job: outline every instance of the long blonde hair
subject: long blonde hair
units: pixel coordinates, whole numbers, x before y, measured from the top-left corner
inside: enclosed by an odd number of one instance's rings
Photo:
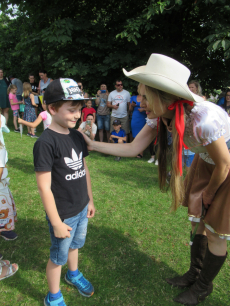
[[[17,86],[12,84],[8,87],[7,92],[8,96],[9,94],[10,93],[12,89],[17,89]]]
[[[191,80],[188,84],[189,87],[190,84],[194,84],[197,89],[197,95],[202,96],[200,97],[204,96],[202,94],[202,90],[201,86],[199,82],[195,80]]]
[[[32,88],[30,84],[31,83],[25,82],[23,84],[23,90],[24,98],[25,98],[29,97],[32,92]]]
[[[173,141],[172,149],[170,149],[168,145],[167,128],[161,118],[160,120],[159,133],[158,137],[159,141],[158,150],[158,157],[159,165],[158,170],[160,190],[165,189],[167,173],[171,167],[172,174],[170,182],[170,187],[172,194],[172,203],[171,208],[174,212],[182,202],[184,195],[184,191],[183,176],[180,176],[178,165],[178,150],[179,136],[177,131],[175,127],[175,114],[172,120],[168,119],[167,118],[168,124],[171,128]],[[146,97],[150,106],[154,110],[154,105],[156,102],[155,97],[157,96],[159,104],[161,109],[164,110],[165,106],[167,107],[174,102],[180,99],[180,98],[174,95],[152,88],[148,86],[145,86],[146,92]]]

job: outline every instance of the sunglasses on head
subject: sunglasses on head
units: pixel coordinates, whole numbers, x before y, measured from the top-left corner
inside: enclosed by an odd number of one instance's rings
[[[116,84],[116,86],[123,86],[122,82],[121,84]]]

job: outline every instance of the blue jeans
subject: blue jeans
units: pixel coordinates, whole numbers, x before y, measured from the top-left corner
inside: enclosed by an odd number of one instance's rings
[[[194,158],[195,154],[191,155],[183,155],[182,159],[183,163],[184,164],[188,167],[190,167]]]
[[[98,115],[97,113],[97,125],[99,130],[104,129],[107,131],[111,130],[110,129],[110,115]]]
[[[68,219],[64,219],[63,223],[70,226],[72,229],[70,232],[70,238],[56,238],[54,235],[53,227],[50,222],[47,215],[46,219],[48,222],[50,234],[51,241],[50,254],[50,259],[54,264],[59,265],[63,265],[67,262],[69,250],[69,248],[74,249],[78,249],[84,246],[87,232],[88,217],[87,219],[88,204],[79,214]]]

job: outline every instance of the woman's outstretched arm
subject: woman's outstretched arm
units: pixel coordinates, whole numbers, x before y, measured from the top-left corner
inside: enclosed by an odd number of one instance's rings
[[[148,146],[153,140],[156,136],[157,134],[157,130],[150,127],[146,124],[143,128],[135,138],[132,143],[118,144],[114,144],[101,142],[91,141],[87,136],[83,134],[89,150],[95,151],[116,156],[125,157],[135,157],[141,152],[148,147]]]

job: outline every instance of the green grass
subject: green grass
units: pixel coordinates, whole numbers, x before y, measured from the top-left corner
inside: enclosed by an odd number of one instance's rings
[[[183,273],[187,270],[189,263],[189,236],[190,226],[185,208],[181,208],[175,213],[169,213],[170,199],[169,193],[161,193],[158,187],[157,166],[147,163],[150,154],[146,151],[143,159],[139,160],[135,158],[124,158],[119,162],[115,162],[112,156],[106,157],[99,153],[91,152],[86,160],[90,171],[96,211],[95,217],[89,221],[87,240],[85,246],[80,250],[79,263],[79,268],[95,287],[95,294],[89,299],[80,296],[77,290],[65,283],[64,276],[67,270],[66,264],[62,269],[61,288],[67,306],[78,305],[89,305],[93,306],[110,305],[114,306],[155,305],[179,305],[172,300],[181,290],[172,288],[165,282],[165,278]],[[18,215],[18,221],[16,225],[16,231],[19,237],[14,241],[0,240],[0,251],[4,254],[4,258],[19,264],[20,269],[14,276],[0,282],[1,306],[26,305],[41,306],[48,289],[45,272],[49,254],[50,240],[44,210],[37,189],[33,165],[33,144],[37,140],[27,137],[25,130],[23,137],[16,133],[4,134],[6,145],[9,155],[8,167],[10,180],[10,188],[15,199]],[[214,292],[200,305],[229,305],[229,259],[224,266],[214,282]],[[12,118],[9,118],[9,126],[12,132]],[[42,131],[42,124],[38,130],[38,136]]]

